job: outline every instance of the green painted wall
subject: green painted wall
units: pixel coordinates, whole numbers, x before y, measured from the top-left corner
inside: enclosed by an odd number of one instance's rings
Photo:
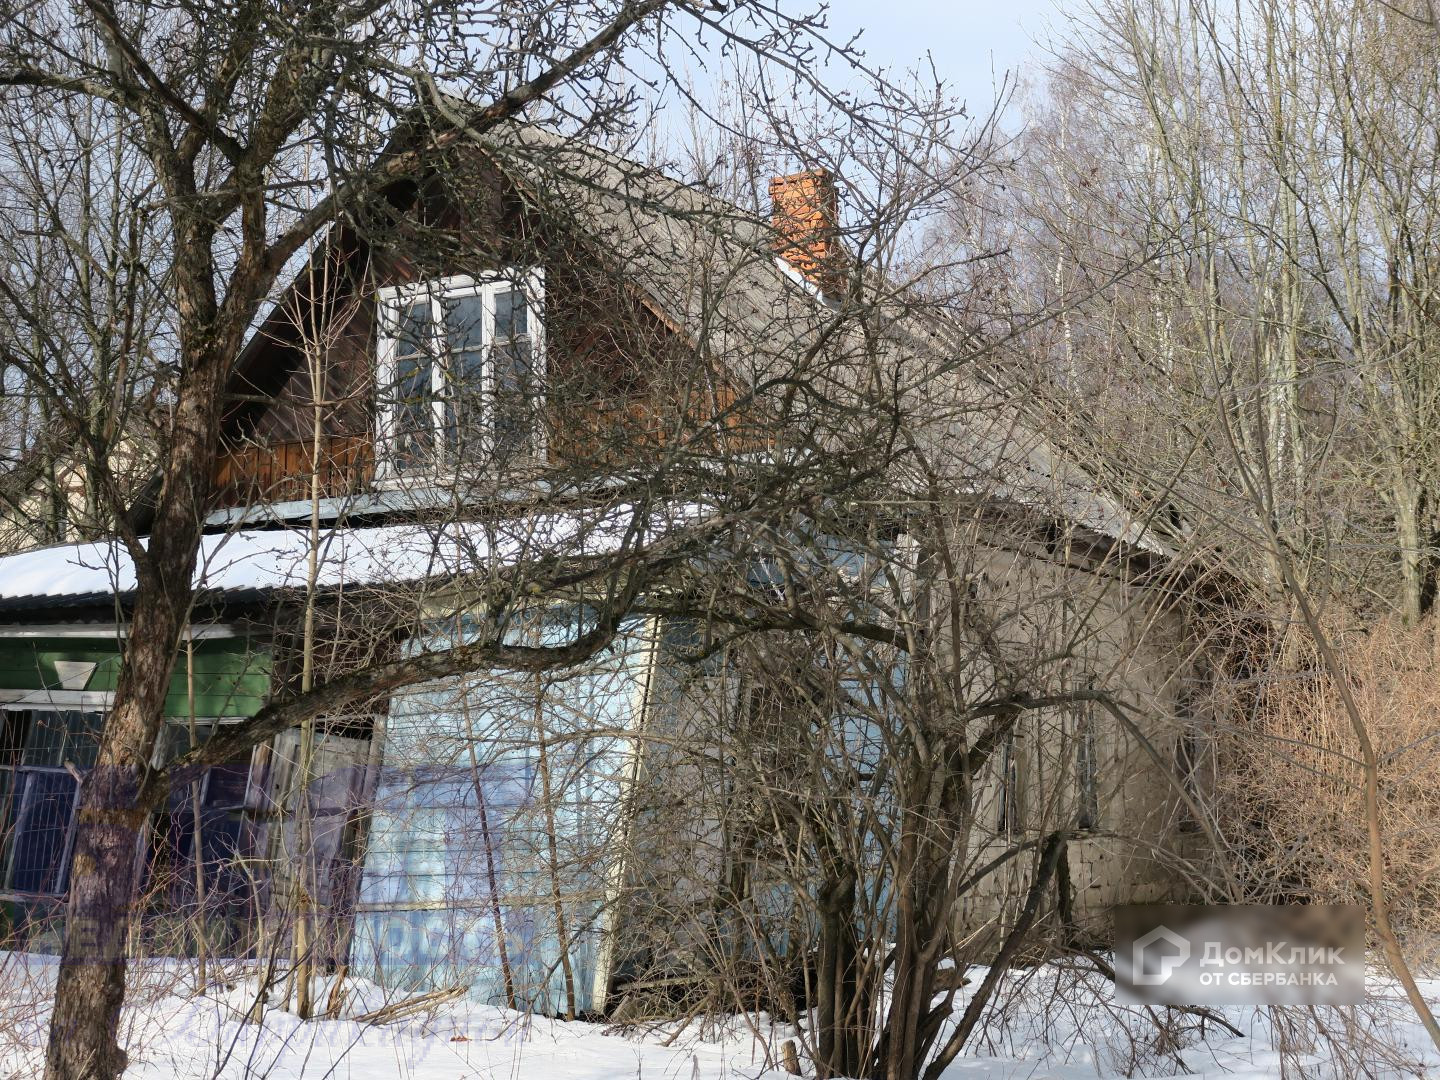
[[[264,647],[244,638],[225,638],[196,641],[194,648],[194,674],[197,716],[249,716],[259,709],[268,693],[270,684],[270,656]],[[54,666],[55,661],[96,662],[96,667],[83,689],[93,691],[114,691],[120,657],[114,638],[39,638],[31,639],[0,639],[0,689],[60,689],[61,683]],[[167,715],[183,717],[188,715],[185,655],[182,651],[175,669],[166,706]]]

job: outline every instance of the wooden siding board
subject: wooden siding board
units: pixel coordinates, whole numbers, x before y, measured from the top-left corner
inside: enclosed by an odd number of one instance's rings
[[[310,442],[296,441],[247,446],[224,452],[217,466],[216,481],[219,503],[222,508],[308,499],[311,495],[313,448]],[[369,490],[373,476],[373,448],[367,436],[334,436],[326,439],[320,457],[318,472],[321,498],[336,498]]]
[[[231,450],[221,458],[216,474],[217,510],[310,497],[310,441],[315,411],[309,366],[318,349],[324,396],[322,426],[327,443],[321,481],[322,497],[344,497],[374,488],[374,287],[461,273],[481,275],[498,267],[539,263],[545,271],[546,443],[558,463],[605,468],[620,465],[628,455],[661,450],[691,431],[710,429],[709,440],[743,452],[773,444],[773,436],[759,407],[736,408],[744,390],[727,373],[703,368],[684,332],[661,316],[637,287],[608,264],[613,257],[573,228],[540,219],[481,156],[469,154],[460,162],[475,182],[422,191],[407,212],[421,212],[455,230],[461,249],[436,250],[431,258],[408,260],[392,250],[373,251],[353,237],[336,237],[332,270],[314,279],[331,294],[318,298],[297,280],[290,303],[278,308],[246,349],[244,366],[230,390],[242,401],[226,420]],[[296,322],[319,328],[308,354]],[[395,243],[408,240],[403,222]],[[418,208],[426,199],[445,203]]]
[[[238,717],[252,715],[263,703],[270,689],[269,653],[244,639],[222,639],[196,642],[194,650],[196,712],[197,716]],[[0,639],[0,688],[29,690],[58,689],[62,686],[54,665],[56,661],[93,662],[96,666],[83,689],[90,691],[114,691],[120,663],[119,645],[111,639]],[[189,716],[189,706],[185,664],[183,654],[177,663],[166,702],[166,715],[178,717]]]

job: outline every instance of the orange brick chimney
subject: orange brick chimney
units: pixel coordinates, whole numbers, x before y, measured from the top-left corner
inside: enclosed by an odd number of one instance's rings
[[[846,260],[838,234],[838,195],[833,175],[827,170],[814,169],[770,179],[775,252],[827,297],[839,296],[846,288]]]

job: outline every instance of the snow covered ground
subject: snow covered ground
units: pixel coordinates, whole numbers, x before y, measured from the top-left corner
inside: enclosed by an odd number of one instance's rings
[[[725,1024],[617,1031],[602,1025],[532,1018],[463,1001],[441,1006],[404,1020],[379,1025],[346,1019],[302,1023],[290,1012],[268,1007],[260,1024],[242,1021],[254,1000],[255,983],[234,972],[204,995],[193,993],[193,970],[168,962],[137,968],[123,1024],[133,1080],[176,1080],[207,1077],[338,1080],[623,1080],[771,1080],[788,1075],[777,1067],[781,1042],[795,1033],[760,1017],[733,1018]],[[1308,1018],[1291,1013],[1279,1024],[1264,1011],[1229,1010],[1225,1018],[1243,1033],[1238,1037],[1208,1021],[1170,1013],[1168,1034],[1161,1034],[1150,1016],[1115,1005],[1095,977],[1050,965],[1016,972],[1005,984],[983,1036],[947,1070],[946,1080],[993,1078],[1057,1080],[1104,1077],[1440,1076],[1440,1062],[1393,986],[1372,981],[1371,1004],[1361,1011],[1324,1010]],[[55,967],[54,958],[0,953],[0,1077],[31,1078],[40,1073]],[[378,988],[360,982],[351,986],[342,1014],[355,1018],[388,1002]],[[1424,987],[1431,999],[1440,1003],[1440,980]]]

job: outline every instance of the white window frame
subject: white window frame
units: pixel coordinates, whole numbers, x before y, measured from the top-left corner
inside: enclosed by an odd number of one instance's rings
[[[431,303],[431,324],[438,336],[445,332],[440,306],[444,300],[478,296],[482,299],[484,357],[481,378],[481,424],[486,433],[493,432],[495,389],[494,338],[496,297],[503,292],[520,290],[526,298],[527,333],[530,339],[532,377],[543,384],[546,373],[544,318],[544,274],[542,268],[510,268],[482,277],[454,275],[377,289],[376,348],[377,439],[376,480],[391,487],[418,477],[441,478],[452,475],[464,464],[445,460],[443,442],[446,422],[442,363],[432,368],[430,410],[433,463],[428,467],[396,468],[395,451],[401,408],[393,389],[396,384],[396,362],[401,313],[407,305],[428,297]],[[546,453],[544,425],[537,422],[532,435],[536,460],[544,461]]]

